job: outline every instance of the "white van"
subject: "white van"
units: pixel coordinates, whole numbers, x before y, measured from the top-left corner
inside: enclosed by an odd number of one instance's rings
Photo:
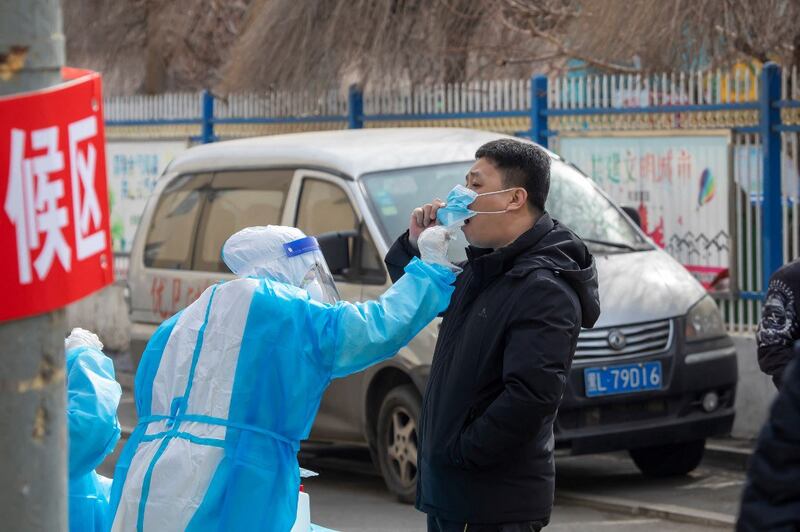
[[[208,285],[231,277],[220,257],[221,246],[232,233],[246,226],[273,224],[297,226],[309,235],[317,235],[343,297],[353,301],[377,298],[390,284],[382,259],[395,239],[406,229],[411,209],[435,197],[444,198],[451,188],[462,181],[478,147],[503,135],[466,129],[402,128],[315,132],[222,142],[195,147],[175,159],[162,175],[142,217],[130,257],[129,284],[134,362],[159,323],[197,298]],[[627,449],[641,470],[650,475],[684,474],[698,466],[706,438],[729,433],[733,422],[737,367],[734,349],[714,301],[682,266],[653,244],[627,215],[577,169],[552,153],[552,179],[547,211],[586,240],[598,263],[602,314],[596,326],[580,336],[567,391],[555,425],[557,445],[576,454]],[[325,396],[310,437],[313,441],[368,445],[389,489],[403,500],[412,501],[416,485],[416,433],[421,397],[427,380],[439,324],[435,321],[392,359],[359,374],[333,382]],[[453,246],[454,254],[463,258],[463,247]]]

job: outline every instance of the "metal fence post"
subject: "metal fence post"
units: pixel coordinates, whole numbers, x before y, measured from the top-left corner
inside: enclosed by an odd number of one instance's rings
[[[201,143],[210,143],[215,141],[214,126],[213,120],[214,118],[214,95],[209,91],[205,89],[202,93],[202,113],[201,136]]]
[[[349,129],[358,129],[363,128],[364,115],[363,110],[363,94],[359,86],[354,84],[349,87],[348,98],[348,111],[347,120]]]
[[[770,276],[783,264],[782,247],[782,202],[781,179],[781,133],[775,128],[781,123],[780,110],[776,105],[781,99],[781,71],[777,65],[771,62],[764,65],[761,75],[761,83],[759,99],[759,111],[760,115],[759,128],[762,145],[763,182],[762,227],[762,250],[763,290],[767,288]]]
[[[538,75],[531,79],[531,107],[530,112],[531,128],[530,133],[531,139],[547,149],[548,146],[548,117],[544,113],[547,109],[548,80],[546,76]]]

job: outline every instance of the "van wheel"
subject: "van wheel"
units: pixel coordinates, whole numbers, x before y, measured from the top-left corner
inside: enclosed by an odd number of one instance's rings
[[[705,439],[688,442],[628,450],[630,455],[636,465],[644,475],[652,477],[665,477],[686,475],[698,467],[703,457],[705,444]]]
[[[388,489],[402,502],[410,504],[415,501],[418,472],[417,468],[418,432],[418,424],[421,400],[419,394],[412,385],[403,385],[394,388],[385,396],[379,412],[377,426],[377,455],[381,472]]]

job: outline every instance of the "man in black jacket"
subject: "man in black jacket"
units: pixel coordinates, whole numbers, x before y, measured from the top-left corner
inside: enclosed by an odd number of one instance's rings
[[[428,531],[537,531],[548,523],[553,504],[555,476],[553,422],[563,394],[581,326],[592,327],[600,312],[594,259],[579,238],[544,211],[549,185],[550,158],[543,150],[531,144],[505,139],[484,144],[476,154],[476,161],[466,177],[466,186],[480,195],[469,208],[483,213],[468,220],[462,229],[469,243],[468,258],[441,326],[422,407],[419,432],[417,508],[428,515]],[[417,253],[416,240],[426,226],[435,224],[437,211],[443,204],[437,201],[414,210],[408,231],[393,246],[385,259],[393,279],[399,278],[406,263]]]

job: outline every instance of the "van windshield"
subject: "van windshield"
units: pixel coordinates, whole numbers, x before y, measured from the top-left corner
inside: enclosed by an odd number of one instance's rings
[[[623,253],[651,249],[650,245],[615,205],[599,192],[591,180],[574,168],[561,161],[552,160],[551,169],[551,186],[546,208],[552,216],[576,232],[594,253]],[[464,183],[465,177],[473,161],[364,174],[362,182],[373,209],[377,216],[384,238],[390,244],[407,229],[410,214],[413,209],[436,198],[444,200],[449,192],[455,185]],[[451,245],[451,261],[464,261],[466,242],[463,235],[459,230],[457,242]]]

